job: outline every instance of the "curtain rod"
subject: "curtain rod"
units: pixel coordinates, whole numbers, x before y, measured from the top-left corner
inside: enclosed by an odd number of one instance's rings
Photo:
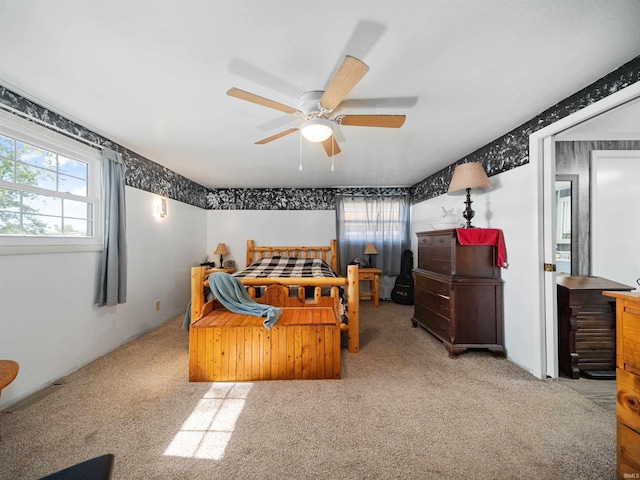
[[[48,129],[56,131],[56,132],[90,146],[100,149],[109,148],[97,143],[86,139],[76,134],[69,132],[58,127],[56,125],[50,124],[40,119],[27,114],[10,106],[0,104],[0,108],[10,113],[38,124]]]

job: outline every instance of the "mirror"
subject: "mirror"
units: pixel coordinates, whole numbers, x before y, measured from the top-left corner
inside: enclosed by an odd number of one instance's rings
[[[557,175],[555,185],[556,215],[556,245],[555,253],[556,272],[573,275],[579,275],[578,260],[578,241],[572,241],[572,237],[577,237],[578,227],[578,214],[577,210],[578,186],[578,175]]]

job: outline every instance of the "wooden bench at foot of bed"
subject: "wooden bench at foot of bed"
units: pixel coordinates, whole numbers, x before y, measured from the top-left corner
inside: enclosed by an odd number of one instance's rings
[[[289,297],[287,288],[271,284],[263,297],[255,301],[281,307],[282,314],[275,325],[269,330],[263,326],[264,318],[229,312],[216,301],[207,303],[203,310],[204,315],[190,325],[189,342],[189,381],[241,381],[307,379],[337,379],[341,377],[340,347],[340,322],[336,297],[322,297],[312,304]]]

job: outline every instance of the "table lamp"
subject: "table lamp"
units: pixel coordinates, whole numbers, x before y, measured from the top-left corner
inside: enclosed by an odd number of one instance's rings
[[[374,268],[374,264],[372,260],[373,256],[377,254],[378,253],[373,243],[372,242],[368,242],[365,249],[364,254],[369,256],[369,265],[373,268]]]
[[[491,190],[493,187],[488,178],[482,165],[477,162],[462,163],[456,167],[447,193],[453,195],[461,195],[466,193],[465,209],[462,216],[466,219],[466,224],[465,228],[474,228],[471,224],[471,220],[476,213],[471,209],[471,204],[470,193],[471,189],[482,190]]]
[[[223,255],[229,253],[225,244],[226,243],[219,243],[217,246],[216,250],[214,251],[214,255],[220,255],[220,268],[223,268]]]

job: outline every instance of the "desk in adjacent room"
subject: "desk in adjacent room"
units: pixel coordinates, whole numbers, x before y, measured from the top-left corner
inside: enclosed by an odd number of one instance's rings
[[[603,296],[602,291],[632,291],[633,287],[599,277],[581,276],[566,276],[558,275],[557,280],[558,331],[558,350],[560,369],[568,377],[578,379],[582,371],[585,376],[609,372],[614,378],[616,361],[615,324],[615,308],[613,299]]]

